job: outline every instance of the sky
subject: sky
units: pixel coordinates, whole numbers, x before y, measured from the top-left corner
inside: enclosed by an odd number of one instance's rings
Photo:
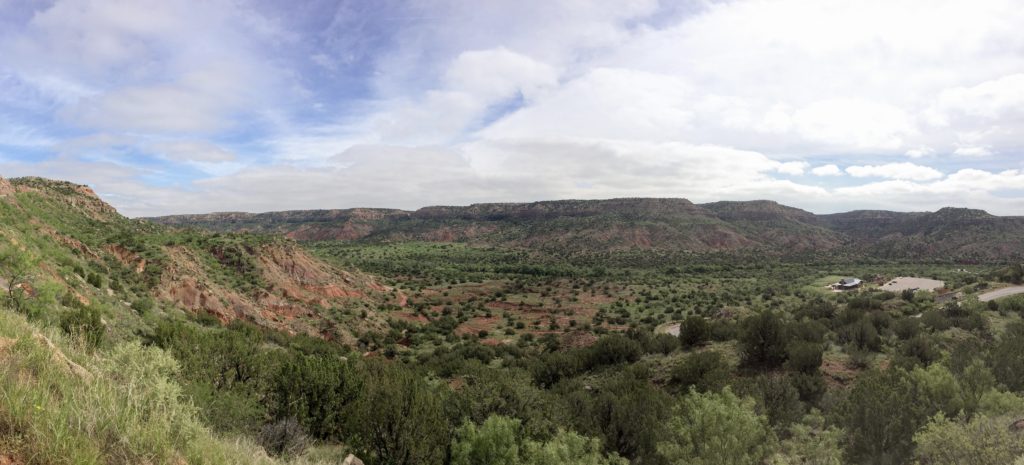
[[[1024,10],[1017,0],[736,0],[732,1],[686,0],[0,0],[0,176],[36,175],[87,184],[126,215],[365,207],[417,208],[430,205],[626,197],[683,197],[695,202],[767,199],[821,213],[861,209],[924,211],[949,206],[979,208],[1001,215],[1024,215]]]

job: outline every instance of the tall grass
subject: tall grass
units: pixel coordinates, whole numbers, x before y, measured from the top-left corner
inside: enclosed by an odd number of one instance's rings
[[[109,350],[88,354],[75,342],[54,331],[35,327],[19,315],[4,309],[0,309],[0,372],[0,448],[28,464],[275,464],[261,448],[244,439],[226,440],[216,437],[198,421],[195,409],[182,398],[180,386],[172,380],[179,365],[170,355],[157,348],[144,347],[136,342],[121,344]],[[54,356],[59,349],[91,374],[74,373],[65,362]],[[53,342],[53,348],[43,338]]]

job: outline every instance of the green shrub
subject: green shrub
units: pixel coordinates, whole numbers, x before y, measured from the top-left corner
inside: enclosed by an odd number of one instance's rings
[[[777,374],[768,374],[758,376],[748,380],[738,387],[739,393],[752,398],[756,401],[760,411],[765,415],[772,426],[779,427],[784,427],[800,419],[804,413],[804,408],[800,400],[800,394],[790,381],[788,376]]]
[[[658,449],[669,463],[693,465],[756,465],[762,463],[769,455],[774,438],[766,417],[756,414],[754,400],[737,398],[728,388],[720,393],[700,393],[692,392],[683,398],[673,410],[673,415],[668,424],[669,436],[658,444]]]
[[[282,457],[296,457],[302,454],[309,446],[310,441],[299,422],[293,418],[286,418],[265,425],[261,430],[258,439],[261,446],[271,455]]]
[[[385,362],[373,362],[367,365],[365,382],[352,408],[346,409],[350,439],[359,452],[360,457],[372,462],[399,465],[426,465],[443,463],[448,449],[451,428],[445,415],[442,391],[426,383],[414,370]]]
[[[155,306],[155,302],[152,298],[148,297],[144,297],[134,301],[130,307],[138,314],[143,315],[147,314],[153,310]]]
[[[731,378],[733,370],[723,356],[717,352],[707,351],[695,353],[686,357],[671,370],[670,384],[677,386],[683,392],[687,392],[692,388],[699,392],[717,391],[726,386]]]
[[[105,337],[106,331],[105,325],[103,324],[101,312],[97,307],[91,306],[87,307],[83,306],[68,311],[62,315],[60,323],[62,329],[68,334],[83,341],[90,347],[95,348],[101,345]]]
[[[990,354],[992,370],[998,382],[1013,391],[1019,392],[1024,391],[1024,322],[1015,322],[1008,325],[992,349]]]
[[[1024,443],[1021,439],[1021,433],[1008,426],[1018,417],[1004,416],[979,416],[968,421],[962,420],[952,420],[941,414],[933,418],[914,438],[916,445],[915,456],[919,462],[931,465],[958,465],[962,464],[981,465],[1001,465],[1013,463],[1014,459],[1024,456]]]
[[[770,369],[780,367],[787,359],[786,347],[788,342],[785,324],[775,312],[766,311],[744,320],[739,342],[744,365],[751,367]]]
[[[680,323],[679,332],[679,338],[680,342],[684,348],[689,348],[704,344],[711,337],[711,330],[706,320],[700,316],[689,316]]]
[[[292,354],[283,362],[273,380],[273,405],[270,412],[279,420],[295,419],[315,438],[321,439],[344,440],[347,436],[345,410],[355,401],[362,386],[362,381],[348,363],[335,357],[325,356],[308,356],[300,354]]]
[[[824,350],[823,346],[819,343],[807,342],[796,342],[789,345],[787,352],[788,354],[786,363],[786,367],[791,370],[798,372],[810,374],[816,374],[821,366]]]

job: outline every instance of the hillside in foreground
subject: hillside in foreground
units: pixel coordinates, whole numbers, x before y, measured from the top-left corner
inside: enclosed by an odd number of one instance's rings
[[[36,178],[0,179],[0,248],[21,270],[2,278],[4,284],[25,274],[45,283],[43,289],[29,289],[26,293],[50,292],[69,305],[102,306],[125,317],[111,318],[123,333],[137,330],[145,313],[181,313],[216,319],[225,324],[237,320],[286,332],[352,340],[353,330],[383,325],[368,309],[392,298],[391,290],[364,273],[336,269],[310,256],[293,242],[279,238],[246,234],[214,234],[195,231],[177,231],[160,225],[124,218],[85,186]],[[367,319],[356,316],[367,310]]]
[[[337,241],[373,243],[415,241],[450,242],[522,248],[562,253],[588,253],[612,250],[657,250],[699,253],[745,253],[754,251],[776,256],[829,253],[888,259],[924,259],[941,261],[998,262],[1018,260],[1024,256],[1024,217],[999,217],[975,210],[945,208],[936,212],[908,213],[881,211],[860,211],[822,216],[769,201],[725,202],[694,204],[684,199],[553,200],[533,203],[479,204],[462,207],[428,207],[413,211],[386,209],[309,210],[262,213],[217,213],[160,217],[147,220],[167,225],[195,227],[216,231],[247,231],[285,235],[299,241]]]

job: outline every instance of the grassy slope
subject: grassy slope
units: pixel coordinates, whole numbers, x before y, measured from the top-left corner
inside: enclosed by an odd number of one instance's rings
[[[349,341],[352,329],[381,326],[382,322],[375,319],[371,307],[386,297],[386,290],[367,275],[337,270],[311,257],[288,240],[247,234],[214,234],[179,230],[125,218],[83,186],[34,178],[2,181],[0,201],[0,250],[26,261],[30,272],[27,280],[38,290],[52,293],[48,301],[77,300],[91,307],[101,308],[113,334],[126,337],[147,327],[144,316],[150,306],[156,315],[210,314],[224,322],[239,318],[264,326],[296,333],[321,334]],[[58,320],[63,312],[62,306],[53,306],[40,317]],[[139,302],[155,301],[140,313]],[[370,311],[368,320],[356,317],[364,310]]]
[[[220,438],[199,420],[201,414],[179,387],[178,362],[159,348],[140,346],[138,340],[162,320],[185,320],[195,311],[160,295],[168,279],[177,279],[182,265],[169,250],[184,250],[195,259],[190,271],[204,280],[205,289],[222,289],[258,303],[260,298],[286,305],[303,289],[280,289],[298,274],[305,283],[317,284],[321,278],[335,280],[338,289],[373,293],[368,276],[338,271],[310,257],[288,241],[260,236],[179,231],[122,217],[83,186],[34,178],[0,181],[0,329],[0,464],[278,464],[247,438]],[[327,298],[329,309],[313,305],[309,309],[324,311],[305,320],[341,325],[358,318],[355,311],[338,317],[347,302],[364,306],[375,298],[371,296]],[[89,327],[100,335],[95,341],[66,323],[92,311],[100,318]],[[21,285],[12,296],[7,296],[7,282]],[[309,454],[290,463],[314,463]],[[338,461],[322,448],[312,451]],[[365,318],[352,324],[368,324]]]
[[[181,389],[172,379],[177,366],[173,358],[156,348],[144,348],[136,343],[124,343],[107,350],[90,353],[83,346],[55,331],[46,331],[29,323],[25,318],[6,309],[0,311],[0,451],[27,464],[118,464],[161,463],[225,464],[274,463],[256,446],[249,443],[216,438],[197,421],[195,410],[181,398]],[[66,361],[64,353],[74,361]]]

